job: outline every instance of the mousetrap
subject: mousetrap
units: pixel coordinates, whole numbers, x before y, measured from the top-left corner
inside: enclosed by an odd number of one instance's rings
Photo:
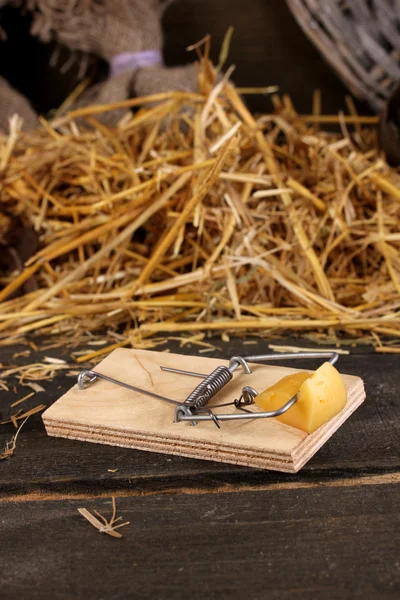
[[[92,370],[81,371],[75,386],[64,395],[42,415],[48,435],[134,448],[138,449],[288,472],[297,472],[331,436],[365,399],[364,382],[358,377],[347,375],[340,376],[333,367],[339,357],[335,352],[315,352],[234,356],[229,360],[129,349],[117,349]],[[336,383],[343,388],[343,404],[334,416],[319,426],[318,415],[314,410],[303,416],[310,388],[321,389],[321,381],[315,380],[319,373],[328,374],[335,372],[336,379],[327,380],[327,392],[331,393]],[[276,362],[292,361],[306,359],[324,365],[316,371],[303,371],[283,366],[276,366]],[[293,387],[297,380],[306,382],[307,386]],[[294,422],[306,427],[306,431],[288,424]],[[317,410],[324,410],[322,397]]]

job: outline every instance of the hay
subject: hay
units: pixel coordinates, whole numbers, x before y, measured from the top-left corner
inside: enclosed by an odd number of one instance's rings
[[[17,441],[20,431],[28,419],[30,415],[28,415],[18,427],[16,433],[12,436],[10,440],[5,443],[4,449],[0,453],[0,460],[5,460],[9,458],[14,455],[16,447]]]
[[[206,58],[200,60],[199,74],[200,93],[170,92],[105,106],[82,108],[27,135],[20,132],[18,119],[12,120],[10,135],[0,140],[1,197],[0,224],[17,217],[40,233],[41,248],[20,273],[15,272],[2,277],[3,288],[0,292],[0,341],[7,343],[23,339],[28,334],[49,334],[76,344],[97,335],[116,341],[112,348],[126,343],[139,344],[161,332],[206,331],[272,334],[283,332],[315,332],[326,335],[341,333],[357,338],[384,335],[400,337],[400,175],[387,166],[376,147],[375,119],[359,117],[350,102],[351,115],[321,115],[321,98],[314,96],[314,115],[298,116],[288,98],[274,97],[275,112],[255,118],[250,114],[237,90],[225,79],[216,81],[216,71]],[[97,113],[120,108],[140,107],[137,113],[124,117],[117,128],[108,128],[95,121]],[[39,288],[18,298],[9,298],[32,276]],[[323,123],[338,123],[342,134],[322,132]]]
[[[122,520],[122,517],[116,517],[116,504],[115,497],[112,497],[112,504],[113,510],[111,518],[108,520],[94,509],[95,516],[89,511],[85,508],[79,508],[77,509],[80,514],[96,528],[99,532],[108,534],[112,537],[119,538],[123,538],[122,534],[115,530],[130,524],[131,522],[117,523]]]

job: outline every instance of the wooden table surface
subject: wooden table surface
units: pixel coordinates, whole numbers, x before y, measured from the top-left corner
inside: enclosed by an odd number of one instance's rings
[[[364,377],[368,400],[297,475],[292,475],[47,437],[39,415],[30,418],[22,430],[14,457],[0,462],[0,596],[4,598],[98,599],[103,598],[248,598],[253,599],[276,598],[398,598],[400,593],[400,526],[399,509],[400,473],[400,356],[382,355],[360,346],[338,361],[341,371]],[[118,514],[131,523],[120,531],[124,537],[118,540],[98,532],[76,510],[81,507],[107,515],[111,514],[111,497],[116,496]],[[53,382],[41,382],[46,391],[25,402],[27,407],[42,403],[49,405],[75,382],[62,373]],[[266,340],[249,346],[235,339],[228,344],[217,342],[220,357],[267,350]],[[10,404],[28,391],[17,384],[10,392],[0,391],[0,421],[8,417]],[[40,361],[44,353],[14,359],[15,347],[0,349],[2,367],[20,363]],[[0,426],[0,444],[2,448],[14,431],[11,425]],[[62,357],[60,350],[47,350],[44,355]],[[185,347],[181,352],[196,353],[199,349]]]

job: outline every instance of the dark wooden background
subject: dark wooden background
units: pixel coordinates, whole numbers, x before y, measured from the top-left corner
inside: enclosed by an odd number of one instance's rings
[[[211,33],[213,42],[213,56],[216,61],[225,33],[230,25],[235,27],[228,63],[237,65],[232,79],[240,86],[279,85],[282,92],[288,92],[299,112],[310,112],[313,89],[320,88],[322,92],[322,109],[327,113],[335,112],[344,107],[345,88],[303,33],[290,12],[284,0],[178,0],[166,12],[163,23],[165,37],[164,52],[166,63],[170,66],[192,61],[195,55],[186,51],[187,46],[201,39],[205,34]],[[1,11],[1,23],[8,36],[7,40],[0,43],[0,74],[4,75],[21,91],[29,97],[38,111],[44,113],[58,106],[75,86],[79,60],[78,54],[72,68],[65,74],[59,73],[59,67],[70,55],[63,51],[57,68],[53,68],[48,64],[54,46],[41,44],[29,36],[29,16],[21,17],[17,10],[6,8]],[[255,111],[266,111],[270,107],[268,99],[254,96],[248,98],[248,105]],[[107,66],[93,57],[90,72],[95,81],[107,74]],[[368,108],[360,107],[363,112]]]
[[[375,354],[371,348],[355,347],[337,363],[342,372],[360,375],[365,381],[368,399],[297,475],[293,475],[50,437],[46,436],[40,415],[30,418],[22,430],[14,457],[0,463],[0,597],[7,599],[160,599],[276,599],[311,600],[398,599],[400,592],[400,510],[400,405],[397,394],[400,387],[399,356]],[[112,495],[117,497],[118,514],[130,522],[119,541],[95,530],[77,511],[80,506],[110,516]],[[27,408],[42,402],[49,405],[73,385],[74,379],[60,373],[52,382],[41,382],[46,391],[25,402]],[[0,361],[6,366],[42,360],[45,355],[71,360],[67,349],[44,350],[25,358],[12,358],[19,347],[0,348]],[[267,339],[250,346],[233,339],[228,345],[214,338],[218,356],[263,352],[269,347]],[[0,421],[8,416],[11,403],[27,392],[15,381],[9,392],[0,392]],[[14,431],[12,425],[0,427],[0,448]],[[170,342],[170,350],[197,354],[197,347],[179,349],[177,343]]]

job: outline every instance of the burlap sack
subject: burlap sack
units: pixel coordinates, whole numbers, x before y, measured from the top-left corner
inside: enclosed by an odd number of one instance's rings
[[[136,53],[150,50],[162,52],[162,36],[161,19],[163,12],[172,0],[25,0],[11,0],[14,4],[23,5],[31,11],[33,16],[32,33],[44,41],[56,40],[65,44],[72,50],[78,50],[96,54],[111,65],[115,57],[127,52]],[[85,91],[72,108],[93,104],[112,103],[134,96],[146,95],[150,93],[172,89],[192,90],[196,88],[196,76],[194,66],[171,69],[161,66],[129,69],[103,83],[94,86]],[[100,120],[107,123],[116,123],[125,111],[117,110],[100,115]]]
[[[159,0],[10,0],[15,4],[25,7],[32,12],[33,20],[31,32],[45,42],[55,39],[65,44],[70,48],[96,54],[105,60],[110,61],[114,55],[126,51],[132,52],[160,47],[162,42],[162,36],[160,20],[165,3]]]
[[[170,90],[181,91],[191,91],[197,89],[197,64],[182,67],[168,68],[160,66],[149,67],[123,73],[116,77],[90,88],[84,92],[71,109],[75,109],[95,104],[109,104],[132,97],[139,97]],[[96,119],[107,125],[115,125],[126,113],[127,109],[119,109],[96,115]]]
[[[186,66],[169,68],[156,66],[144,69],[140,69],[134,74],[132,79],[133,89],[136,95],[139,96],[172,90],[177,91],[192,91],[197,89],[198,75],[198,68],[196,64],[191,64]]]
[[[164,9],[174,0],[0,0],[0,7],[6,4],[13,5],[23,11],[30,11],[32,15],[31,33],[45,42],[56,41],[63,43],[73,51],[95,54],[112,65],[114,59],[124,53],[136,54],[145,51],[153,51],[161,57],[162,43],[161,19]],[[133,96],[139,96],[171,89],[186,90],[196,89],[197,84],[196,69],[192,66],[169,69],[159,64],[150,65],[145,68],[136,65],[133,69],[128,65],[126,70],[100,84],[94,85],[83,93],[72,109],[93,104],[105,104],[117,102]],[[16,112],[24,118],[24,128],[31,128],[37,125],[37,117],[26,99],[13,89],[4,81],[1,85],[0,127],[6,127],[9,117]],[[126,111],[118,110],[105,113],[99,117],[104,123],[115,124]]]
[[[10,85],[6,80],[0,77],[0,133],[6,133],[9,128],[9,118],[15,113],[23,118],[23,129],[32,129],[38,126],[39,122],[36,114],[26,98],[13,88]]]

